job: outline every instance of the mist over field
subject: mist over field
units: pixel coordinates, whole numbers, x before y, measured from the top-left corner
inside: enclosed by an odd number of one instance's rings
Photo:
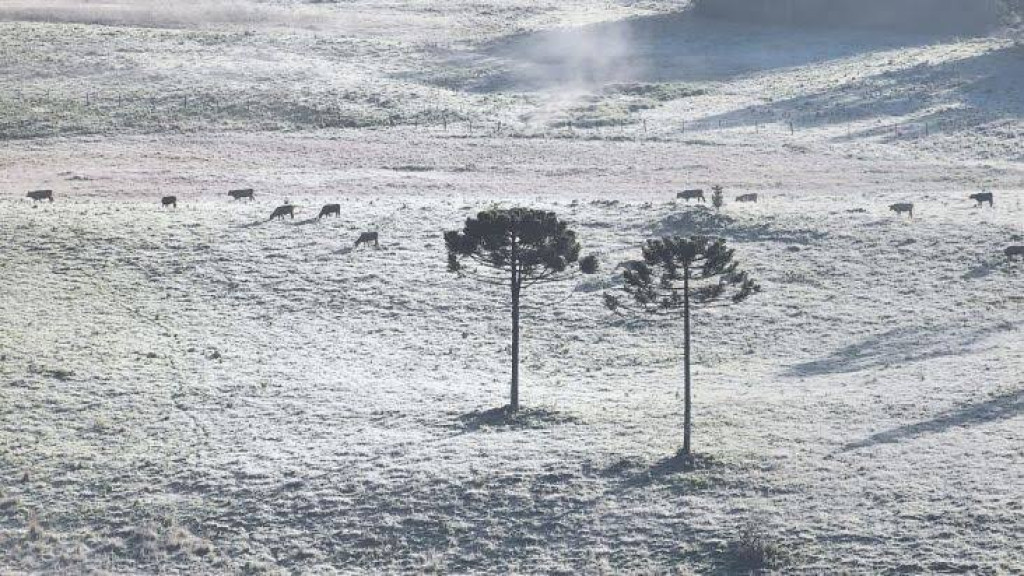
[[[301,4],[277,4],[247,0],[175,0],[170,2],[158,0],[118,0],[95,2],[76,0],[7,0],[0,8],[0,20],[82,24],[112,26],[131,26],[161,28],[208,28],[221,25],[254,26],[259,25],[294,26],[304,27],[314,23],[313,13],[302,8]]]
[[[0,0],[0,574],[1016,574],[1024,571],[1024,52],[1018,1],[731,0],[168,1]],[[665,270],[666,246],[706,258]],[[689,321],[683,313],[680,268],[693,283]]]

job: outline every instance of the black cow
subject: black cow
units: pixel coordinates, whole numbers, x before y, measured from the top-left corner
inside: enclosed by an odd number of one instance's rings
[[[736,197],[736,201],[741,203],[745,202],[749,202],[758,203],[758,193],[749,193]]]
[[[254,200],[254,189],[238,189],[236,190],[231,190],[227,193],[235,200],[238,200],[242,198],[247,198],[251,201]]]
[[[53,202],[53,190],[37,190],[35,191],[31,191],[27,193],[27,197],[33,199],[34,202],[42,200],[47,200]]]
[[[988,202],[990,206],[994,208],[994,197],[993,193],[978,193],[970,195],[969,198],[977,202],[977,207],[982,207],[985,202]]]
[[[688,201],[692,199],[696,199],[700,202],[706,202],[704,192],[702,189],[692,189],[690,190],[685,190],[681,192],[677,193],[677,199],[682,199]]]
[[[913,213],[914,205],[911,203],[897,203],[889,206],[890,210],[896,213],[899,215],[903,213],[909,213],[910,218],[913,219]]]
[[[326,204],[321,210],[318,216],[318,219],[333,214],[340,217],[340,204]]]
[[[375,247],[379,247],[379,236],[378,232],[363,232],[356,241],[355,244],[356,248],[362,244],[369,244],[371,241]]]
[[[275,209],[270,216],[270,221],[276,218],[283,219],[284,216],[287,215],[294,219],[294,205],[283,205]]]
[[[176,196],[164,196],[161,200],[162,207],[170,206],[176,208]]]
[[[1017,245],[1013,246],[1010,246],[1005,249],[1004,252],[1007,258],[1011,259],[1016,256],[1020,256],[1024,259],[1024,245]]]

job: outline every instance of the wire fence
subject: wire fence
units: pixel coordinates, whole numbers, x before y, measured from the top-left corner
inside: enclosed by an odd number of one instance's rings
[[[871,114],[871,108],[814,110],[757,107],[687,119],[668,119],[640,112],[604,117],[567,113],[549,122],[524,121],[508,110],[494,109],[469,112],[463,107],[433,106],[395,110],[347,100],[269,98],[256,93],[224,94],[197,92],[170,94],[90,91],[74,94],[63,91],[16,91],[0,97],[0,139],[8,140],[34,137],[102,133],[245,128],[253,129],[410,128],[467,136],[633,140],[688,137],[693,135],[743,131],[777,137],[794,136],[803,131],[835,128],[835,138],[875,137],[891,140],[921,139],[946,134],[959,134],[1000,119],[998,115],[975,109],[964,109],[911,121],[902,116],[880,116]]]

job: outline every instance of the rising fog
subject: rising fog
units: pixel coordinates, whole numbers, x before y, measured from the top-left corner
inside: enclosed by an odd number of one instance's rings
[[[314,21],[302,7],[273,6],[244,0],[114,0],[99,2],[84,0],[7,0],[0,5],[0,20],[54,22],[162,28],[189,28],[213,25],[307,25]]]

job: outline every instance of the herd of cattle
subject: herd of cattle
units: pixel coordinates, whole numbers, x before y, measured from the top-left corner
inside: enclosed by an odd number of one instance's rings
[[[703,189],[689,189],[677,193],[676,198],[687,201],[694,200],[701,202],[706,202],[705,194]],[[994,208],[994,194],[990,192],[984,192],[969,195],[969,199],[977,202],[977,207],[982,207],[987,202],[990,208]],[[890,205],[889,209],[898,215],[907,214],[913,219],[914,203],[896,203]],[[1006,248],[1004,252],[1009,259],[1017,256],[1024,256],[1024,246],[1014,245]],[[749,193],[735,197],[735,201],[739,203],[757,203],[759,198],[757,193]]]
[[[707,202],[703,189],[689,189],[677,193],[677,199],[681,199],[686,201],[695,200],[699,202]],[[286,204],[275,208],[270,216],[270,221],[276,218],[281,219],[287,216],[294,219],[294,205]],[[980,208],[987,202],[990,208],[994,208],[994,195],[990,192],[971,194],[968,198],[975,201]],[[906,213],[913,219],[914,203],[896,203],[889,206],[889,209],[899,215]],[[356,246],[372,243],[379,247],[379,236],[377,232],[363,232],[356,242]],[[230,190],[227,195],[236,200],[246,198],[252,201],[255,195],[253,188]],[[27,197],[37,201],[46,200],[53,202],[54,198],[52,190],[36,190],[28,192]],[[316,219],[332,215],[340,217],[341,204],[325,204]],[[1017,245],[1007,247],[1004,252],[1008,258],[1019,256],[1024,257],[1024,246]],[[736,197],[735,201],[741,203],[757,203],[759,198],[757,193],[748,193]],[[177,204],[177,196],[166,196],[161,198],[161,206],[176,208]]]
[[[274,209],[270,216],[270,221],[276,218],[283,219],[286,215],[294,220],[294,205],[287,203]],[[362,232],[354,245],[358,246],[372,243],[375,247],[379,247],[379,233],[375,232]],[[36,190],[28,192],[27,197],[37,201],[46,200],[54,202],[53,190]],[[340,204],[325,204],[319,214],[317,219],[332,215],[340,217],[341,211]],[[246,198],[254,201],[254,189],[248,189],[229,190],[228,195],[235,200]],[[162,207],[177,208],[177,196],[165,196],[160,199]]]
[[[706,202],[705,194],[703,189],[690,189],[677,193],[677,199],[680,199],[688,201],[694,199],[700,202]],[[748,193],[736,197],[735,201],[739,203],[757,203],[759,197],[757,193]]]
[[[994,197],[993,193],[977,193],[969,196],[969,199],[973,200],[977,203],[977,207],[982,207],[987,202],[991,208],[994,208]],[[914,203],[897,203],[890,205],[889,209],[899,215],[903,213],[908,213],[910,218],[913,218]]]

